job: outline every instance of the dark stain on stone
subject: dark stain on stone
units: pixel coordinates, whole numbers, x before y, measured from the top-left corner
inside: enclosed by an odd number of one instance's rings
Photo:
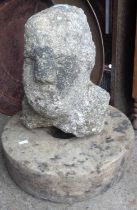
[[[82,155],[86,155],[85,154],[84,152],[82,152],[78,154]]]
[[[120,167],[116,175],[112,181],[112,184],[118,183],[121,179],[123,176],[125,171],[125,167]]]
[[[120,165],[123,166],[125,162],[125,158],[123,158]]]
[[[38,168],[42,173],[48,168],[48,164],[46,163],[37,163],[38,167]]]
[[[100,170],[100,165],[98,164],[96,168],[98,174],[102,172]]]
[[[105,156],[102,154],[99,156],[102,158]]]
[[[127,150],[131,149],[130,148],[129,145],[126,145],[125,148]],[[125,139],[126,141],[128,140],[126,139]]]
[[[111,149],[110,148],[110,146],[108,145],[104,148],[107,150]]]
[[[119,125],[119,126],[113,129],[113,131],[120,133],[126,134],[125,133],[125,128],[121,125]]]
[[[106,139],[106,143],[110,143],[114,141],[114,139],[110,137],[107,137]]]
[[[52,158],[49,159],[53,161],[59,160],[62,158],[58,155],[56,155]]]
[[[28,160],[24,161],[24,164],[27,165],[31,162],[30,161],[26,161]]]
[[[36,143],[32,146],[38,146],[40,145]]]
[[[108,140],[111,139],[111,136],[109,136],[105,138]]]
[[[103,151],[103,148],[101,146],[94,143],[92,143],[90,147],[90,149],[97,149],[101,151]]]
[[[111,111],[109,115],[113,118],[115,118],[122,117],[122,116],[119,111],[113,111],[112,113]]]
[[[87,158],[85,159],[88,159],[88,157],[92,157],[92,154],[86,154]]]
[[[75,164],[64,164],[64,166],[69,167],[75,167]]]
[[[122,122],[123,126],[125,126],[125,130],[126,129],[130,126],[130,122],[124,119]]]
[[[130,125],[128,121],[127,120],[123,120],[119,126],[113,129],[113,131],[119,132],[125,134],[126,131]]]
[[[124,171],[124,167],[119,174],[119,176],[117,182],[118,182],[123,178],[125,170]]]
[[[110,183],[106,185],[105,185],[103,189],[102,188],[101,193],[103,193],[107,191],[111,186],[111,183]]]
[[[86,190],[85,192],[86,194],[91,192],[89,191],[91,190]]]
[[[80,162],[81,164],[85,162],[84,160],[78,160],[79,164]]]
[[[95,187],[98,188],[103,187],[101,186],[103,185],[99,184]]]
[[[92,143],[90,149],[92,149],[97,148],[97,144],[96,143]]]
[[[69,172],[68,173],[67,171],[66,176],[71,176],[77,174],[73,171]]]
[[[105,125],[108,125],[108,122],[106,120]]]
[[[109,155],[110,157],[114,155],[114,153],[112,151]]]
[[[104,151],[103,147],[99,146],[96,148],[99,149],[101,152]]]

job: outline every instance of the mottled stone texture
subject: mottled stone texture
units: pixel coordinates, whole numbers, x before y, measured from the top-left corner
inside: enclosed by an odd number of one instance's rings
[[[109,99],[109,94],[99,87],[93,84],[90,80],[91,67],[94,67],[96,52],[95,47],[86,17],[82,9],[73,6],[65,5],[59,5],[45,10],[31,17],[27,22],[25,28],[25,53],[24,72],[23,76],[24,82],[24,88],[27,100],[23,106],[23,114],[22,119],[25,125],[30,128],[41,127],[54,126],[67,133],[71,133],[79,137],[97,133],[103,129],[104,123],[106,116]],[[32,109],[32,111],[27,111],[27,109]]]
[[[109,113],[106,119],[104,129],[100,134],[82,138],[60,139],[53,137],[49,132],[49,128],[42,128],[30,130],[25,128],[21,123],[18,115],[13,117],[7,124],[2,135],[2,143],[5,155],[7,166],[10,174],[16,183],[27,192],[39,198],[47,199],[51,201],[58,202],[69,203],[86,199],[92,198],[96,195],[104,192],[120,179],[124,171],[128,164],[128,160],[133,147],[134,139],[134,132],[130,122],[124,114],[114,108],[109,107]]]

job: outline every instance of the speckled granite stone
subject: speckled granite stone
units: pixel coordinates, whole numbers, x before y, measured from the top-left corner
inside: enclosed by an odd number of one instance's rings
[[[92,35],[85,15],[83,10],[77,7],[68,5],[57,5],[56,7],[52,7],[41,12],[31,17],[27,22],[25,26],[25,37],[24,68],[23,77],[25,94],[27,99],[27,103],[23,103],[22,121],[27,128],[46,127],[52,125],[67,133],[71,133],[78,137],[88,136],[87,135],[99,133],[103,128],[110,97],[108,93],[100,87],[95,85],[90,80],[91,69],[93,69],[95,63],[96,51],[95,45],[92,39]]]
[[[25,191],[37,197],[57,202],[71,203],[75,201],[79,201],[90,198],[105,191],[116,182],[119,180],[123,173],[125,168],[128,164],[128,160],[134,141],[134,132],[130,123],[126,116],[119,111],[109,106],[109,114],[106,120],[104,129],[100,135],[95,135],[84,138],[78,138],[74,137],[69,139],[61,139],[53,137],[48,129],[37,129],[29,130],[22,126],[18,115],[13,117],[6,125],[2,136],[2,143],[8,170],[14,181]]]

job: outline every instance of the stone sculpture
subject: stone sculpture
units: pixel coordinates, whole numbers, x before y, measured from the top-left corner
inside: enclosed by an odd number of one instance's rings
[[[25,58],[23,78],[24,83],[25,97],[23,104],[23,113],[22,120],[25,125],[30,128],[54,126],[67,133],[71,133],[78,137],[88,136],[87,135],[99,133],[103,129],[104,123],[106,117],[109,100],[110,99],[109,95],[106,91],[92,83],[90,80],[91,69],[94,67],[96,54],[96,50],[95,45],[92,39],[92,35],[85,15],[83,10],[74,6],[64,5],[57,5],[34,15],[27,22],[25,28]]]
[[[33,16],[27,21],[25,29],[25,58],[23,78],[25,93],[23,104],[22,117],[19,113],[11,118],[5,127],[2,136],[2,146],[7,167],[12,178],[23,190],[36,197],[56,202],[71,203],[91,198],[105,191],[120,179],[124,171],[128,164],[128,160],[133,146],[134,132],[130,122],[124,114],[109,105],[109,94],[104,90],[94,84],[90,80],[90,74],[95,62],[96,50],[86,18],[83,11],[77,7],[66,5],[58,5],[43,11]],[[60,137],[53,135],[53,131],[60,130],[64,131]],[[65,133],[70,133],[69,138]],[[61,208],[65,209],[64,204]],[[104,131],[99,133],[102,129]]]

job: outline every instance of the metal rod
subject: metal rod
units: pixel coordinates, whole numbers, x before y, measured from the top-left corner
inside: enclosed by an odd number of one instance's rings
[[[110,33],[110,0],[105,0],[105,33],[108,34]]]

